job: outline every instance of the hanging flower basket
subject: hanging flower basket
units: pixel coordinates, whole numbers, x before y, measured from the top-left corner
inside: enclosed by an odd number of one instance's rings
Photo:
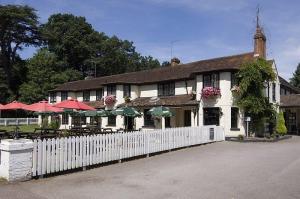
[[[201,92],[202,97],[206,99],[216,97],[221,95],[221,90],[218,88],[208,87],[204,87],[202,90],[202,94]]]
[[[116,102],[116,97],[113,95],[108,95],[110,96],[106,96],[104,101],[106,105],[111,106],[113,106]]]

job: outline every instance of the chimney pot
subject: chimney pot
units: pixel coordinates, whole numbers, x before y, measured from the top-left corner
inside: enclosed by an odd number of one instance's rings
[[[177,58],[175,57],[171,59],[171,66],[175,66],[180,64],[180,60]]]

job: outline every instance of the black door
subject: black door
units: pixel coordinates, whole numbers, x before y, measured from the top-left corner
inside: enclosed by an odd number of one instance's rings
[[[127,130],[133,130],[134,122],[134,118],[132,117],[124,117],[125,127]]]
[[[191,126],[191,110],[185,110],[184,113],[184,126],[187,126],[185,127],[190,126]]]

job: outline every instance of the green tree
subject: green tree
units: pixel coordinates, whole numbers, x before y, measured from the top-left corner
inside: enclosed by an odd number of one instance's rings
[[[68,81],[72,81],[80,79],[81,77],[80,73],[71,69],[64,69],[64,63],[59,61],[54,53],[50,53],[47,49],[40,49],[26,64],[28,72],[27,75],[28,81],[22,84],[20,88],[20,101],[31,103],[39,101],[47,98],[49,90],[54,89],[57,85]]]
[[[300,88],[300,63],[299,63],[296,70],[293,74],[293,76],[290,80],[290,83],[294,86]]]
[[[283,112],[280,111],[277,116],[277,120],[276,131],[279,135],[285,135],[287,133],[287,129],[285,125],[285,121],[284,117]]]
[[[6,94],[3,95],[7,96],[12,95],[17,93],[17,89],[19,84],[18,80],[19,76],[15,75],[23,69],[18,68],[22,63],[18,55],[18,51],[22,50],[25,47],[32,45],[38,45],[39,43],[38,22],[36,12],[34,9],[28,6],[10,5],[0,5],[0,68],[5,77],[5,81],[0,83],[0,87]],[[6,101],[7,98],[3,99],[1,97],[0,101]]]
[[[237,104],[244,110],[246,115],[250,116],[252,118],[252,122],[253,130],[258,134],[260,130],[262,124],[263,118],[267,118],[271,119],[275,118],[276,114],[275,108],[273,104],[269,102],[269,99],[264,95],[263,91],[265,88],[265,82],[271,82],[275,80],[275,74],[271,66],[266,60],[262,59],[258,59],[254,61],[244,64],[241,68],[237,74],[237,76],[239,83],[240,90],[239,95],[237,99]]]
[[[49,17],[48,22],[41,26],[41,31],[44,42],[48,46],[49,50],[57,55],[59,60],[65,61],[69,67],[82,72],[82,73],[86,72],[85,60],[91,57],[95,47],[104,39],[107,37],[102,34],[97,34],[92,28],[91,24],[87,23],[85,17],[78,17],[71,14],[54,14]]]
[[[65,61],[67,63],[68,67],[82,72],[83,75],[90,75],[96,71],[95,76],[109,75],[146,69],[158,67],[160,65],[158,61],[149,56],[145,57],[136,52],[133,42],[126,40],[120,40],[117,36],[107,37],[104,33],[95,31],[89,23],[87,23],[84,17],[78,17],[71,14],[56,14],[51,16],[46,24],[43,24],[41,30],[43,39],[49,50],[57,55],[59,60]]]

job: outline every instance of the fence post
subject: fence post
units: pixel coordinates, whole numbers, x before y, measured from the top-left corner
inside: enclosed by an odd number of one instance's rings
[[[147,137],[146,135],[147,141],[147,157],[149,157],[150,149],[150,132],[147,132]]]
[[[7,118],[4,118],[4,121],[6,127],[7,125]]]
[[[27,116],[26,120],[27,118],[27,125],[29,125],[29,118]]]
[[[121,163],[122,161],[122,154],[123,140],[123,133],[120,133],[118,137],[119,137],[118,148],[119,146],[119,161],[117,162]]]
[[[16,140],[8,139],[4,139],[6,140],[1,140],[0,148],[1,152],[0,175],[0,176],[4,178],[8,181],[10,182],[27,180],[31,179],[32,175],[33,148],[33,141],[28,139],[20,139]]]

